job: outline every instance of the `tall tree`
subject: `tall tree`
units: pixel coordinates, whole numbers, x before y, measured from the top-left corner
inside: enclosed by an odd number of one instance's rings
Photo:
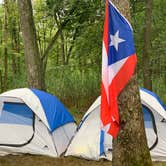
[[[144,87],[150,90],[152,90],[152,76],[150,60],[151,58],[150,59],[151,49],[151,31],[152,15],[152,10],[153,0],[146,0],[145,3],[145,19],[144,36],[144,60],[143,69],[144,83]]]
[[[38,44],[37,46],[36,31],[33,16],[31,0],[18,0],[19,16],[20,14],[21,29],[23,37],[24,47],[25,58],[27,77],[28,85],[31,87],[42,89],[45,89],[45,84],[44,77],[42,77],[42,66],[41,59],[39,53]]]
[[[4,19],[4,41],[5,45],[4,50],[4,77],[3,90],[6,90],[7,89],[8,77],[8,46],[7,48],[8,42],[8,0],[4,0],[4,8],[5,12]]]
[[[15,77],[16,71],[17,73],[16,64],[16,54],[19,43],[18,42],[18,34],[19,32],[17,28],[17,20],[18,18],[16,12],[16,4],[15,0],[9,0],[9,9],[10,11],[9,16],[9,20],[10,24],[9,25],[9,30],[11,38],[12,54],[11,53],[12,59],[12,67],[13,77]]]
[[[138,84],[136,78],[136,74],[134,74],[128,84],[122,92],[119,97],[118,100],[120,116],[120,131],[117,138],[113,140],[113,156],[112,165],[115,166],[150,166],[153,164],[152,163],[149,150],[147,144],[144,125],[143,116],[140,99],[139,92]],[[112,0],[114,3],[119,9],[124,16],[130,20],[130,12],[129,3],[128,1],[120,0]]]

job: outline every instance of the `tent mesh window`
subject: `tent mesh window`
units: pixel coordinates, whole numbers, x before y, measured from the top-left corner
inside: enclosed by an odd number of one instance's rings
[[[0,139],[0,146],[17,146],[15,147],[23,146],[27,144],[33,139],[34,135],[34,115],[32,111],[26,104],[22,103],[18,103],[4,102],[3,109],[1,110],[0,117],[0,133],[2,133]]]
[[[154,141],[149,143],[148,141],[149,150],[151,150],[156,146],[158,142],[158,138],[157,129],[154,116],[152,111],[147,107],[144,105],[142,105],[144,118],[144,122],[146,131],[147,140],[151,140],[153,139],[148,139],[148,137],[153,137],[154,139]]]

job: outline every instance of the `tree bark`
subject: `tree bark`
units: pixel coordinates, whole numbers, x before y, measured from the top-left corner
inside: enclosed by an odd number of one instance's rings
[[[20,57],[17,57],[16,69],[18,74],[21,74],[21,61]]]
[[[149,151],[147,144],[144,125],[143,116],[140,99],[139,92],[138,84],[137,82],[136,75],[135,73],[125,88],[121,93],[118,99],[119,110],[120,118],[120,130],[117,138],[113,140],[113,154],[112,165],[115,166],[152,166],[152,163]],[[114,0],[112,1],[126,18],[130,19],[129,3],[125,0]]]
[[[39,51],[37,43],[36,34],[35,24],[34,24],[32,8],[31,0],[18,0],[18,5],[20,17],[21,29],[23,37],[24,47],[25,59],[27,76],[28,86],[33,88],[44,89],[45,89],[45,79],[42,75],[42,62],[40,58]]]
[[[15,10],[16,8],[17,2],[16,4],[15,0],[9,0],[9,9],[7,10],[11,11],[9,13],[9,19],[8,19],[10,24],[9,25],[8,31],[9,31],[11,39],[12,54],[11,55],[12,63],[11,65],[13,74],[12,77],[14,78],[17,72],[16,67],[16,54],[14,53],[17,53],[17,47],[18,43],[17,40],[18,42],[17,36],[18,38],[18,34],[19,32],[17,26],[18,25],[17,22],[17,11]]]
[[[8,1],[6,0],[4,0],[4,7],[5,13],[4,18],[5,16],[4,21],[4,40],[5,44],[4,51],[4,81],[3,86],[4,84],[3,90],[7,90],[8,84],[7,86],[8,82],[8,47],[7,49],[8,41]]]
[[[70,63],[69,62],[70,57],[73,49],[75,40],[76,40],[76,36],[78,31],[78,28],[76,28],[74,33],[73,36],[72,40],[71,45],[69,48],[68,52],[67,53],[66,60],[66,64]]]
[[[61,42],[60,46],[61,44],[61,53],[62,61],[62,65],[65,65],[65,50],[64,37],[63,32],[62,30],[60,36]]]
[[[0,93],[4,92],[3,91],[3,83],[2,74],[2,70],[0,68]]]
[[[152,90],[152,76],[150,62],[150,55],[151,51],[150,53],[151,47],[151,26],[152,12],[153,0],[145,0],[145,20],[144,37],[144,60],[143,69],[144,83],[144,87],[150,90]]]
[[[17,72],[16,67],[16,56],[14,52],[17,50],[17,35],[18,37],[17,32],[16,23],[15,16],[12,21],[12,25],[11,32],[12,42],[11,40],[12,44],[11,43],[12,47],[12,51],[13,49],[12,56],[12,66],[13,78],[16,73]]]
[[[4,92],[3,91],[3,73],[1,68],[0,70],[0,93]],[[0,48],[0,65],[2,65],[2,51]],[[0,18],[0,29],[4,28],[3,27],[2,25],[2,21]],[[2,46],[2,36],[0,36],[0,43]]]

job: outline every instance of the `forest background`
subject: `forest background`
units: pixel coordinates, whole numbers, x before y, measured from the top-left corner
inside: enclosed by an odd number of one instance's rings
[[[78,123],[82,116],[90,105],[100,94],[101,74],[102,42],[104,11],[105,4],[103,0],[62,0],[33,0],[33,11],[36,30],[40,59],[42,62],[41,70],[44,89],[58,97],[66,106],[76,119]],[[151,0],[152,4],[147,1],[141,0],[130,0],[131,23],[133,27],[136,51],[138,58],[137,73],[137,77],[140,87],[144,87],[155,92],[166,103],[166,47],[166,39],[165,41],[166,31],[165,27],[166,19],[166,1],[160,0]],[[25,56],[24,55],[23,35],[20,29],[20,23],[16,0],[4,0],[0,6],[0,91],[3,92],[10,89],[24,87],[28,87]],[[44,162],[47,163],[51,162],[52,164],[59,161],[64,164],[69,161],[72,166],[72,160],[77,164],[77,160],[69,158],[67,161],[62,159],[52,160],[39,156],[33,157],[24,155],[23,157],[15,157],[13,156],[1,158],[3,165],[14,165],[13,161],[20,163],[29,160],[28,164],[32,163],[37,166]],[[81,166],[82,160],[79,161]],[[37,164],[33,161],[39,162]]]
[[[45,64],[45,72],[43,75],[43,80],[45,80],[45,86],[47,91],[57,96],[66,106],[70,111],[78,116],[78,119],[80,119],[89,106],[100,94],[101,72],[101,59],[104,10],[105,4],[100,0],[86,0],[78,1],[72,0],[68,1],[54,0],[33,0],[33,11],[37,35],[37,40],[40,54]],[[131,23],[133,27],[136,51],[138,57],[137,74],[137,78],[139,82],[139,86],[147,88],[158,94],[163,101],[166,102],[166,39],[165,41],[166,31],[165,27],[166,19],[166,1],[160,0],[153,0],[153,6],[150,6],[151,16],[150,18],[146,13],[146,3],[142,0],[130,0],[131,10]],[[2,92],[11,89],[28,86],[26,78],[26,69],[24,57],[24,49],[17,6],[16,0],[5,0],[0,6],[0,91]],[[150,26],[150,32],[147,31],[148,26]],[[147,41],[149,41],[149,46],[147,49]]]

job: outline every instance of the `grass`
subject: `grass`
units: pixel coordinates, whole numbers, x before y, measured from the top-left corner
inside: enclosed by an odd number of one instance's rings
[[[30,155],[29,155],[25,154],[27,155],[11,155],[0,157],[0,166],[88,166],[86,165],[93,166],[111,166],[111,162],[106,160],[95,161],[91,161],[83,159],[81,159],[73,157],[69,157],[53,158],[44,156]],[[154,162],[154,166],[166,166],[166,162]]]
[[[89,107],[100,93],[100,77],[96,71],[92,71],[88,69],[85,71],[81,71],[76,70],[72,71],[64,70],[61,72],[58,70],[53,72],[53,71],[48,72],[47,85],[49,91],[57,96],[67,107],[74,116],[78,125],[82,117]],[[90,161],[73,157],[69,157],[53,158],[44,156],[32,155],[27,154],[25,155],[11,155],[0,157],[0,166],[88,166],[86,165],[93,166],[111,166],[111,162],[106,160],[96,161]],[[155,91],[161,98],[166,103],[166,98],[165,94],[162,90],[166,87],[163,81],[155,80],[158,82],[154,82]],[[21,87],[26,86],[22,82],[18,84],[17,80],[16,78],[15,85],[11,87]],[[166,166],[166,162],[154,162],[154,166]]]
[[[88,166],[86,165],[95,166],[110,166],[111,162],[102,160],[100,161],[88,161],[88,160],[71,157],[52,158],[50,157],[31,155],[21,155],[17,156],[11,155],[7,155],[9,156],[0,157],[0,166]]]
[[[0,166],[88,166],[86,165],[93,166],[111,166],[111,162],[106,160],[96,161],[90,161],[73,157],[69,157],[51,158],[51,157],[35,155],[26,154],[24,155],[9,155],[1,157],[0,158]],[[80,121],[86,110],[85,108],[83,112],[74,107],[72,108],[70,108],[70,112],[73,114],[77,123],[78,125]],[[166,162],[154,162],[154,166],[166,166]]]

